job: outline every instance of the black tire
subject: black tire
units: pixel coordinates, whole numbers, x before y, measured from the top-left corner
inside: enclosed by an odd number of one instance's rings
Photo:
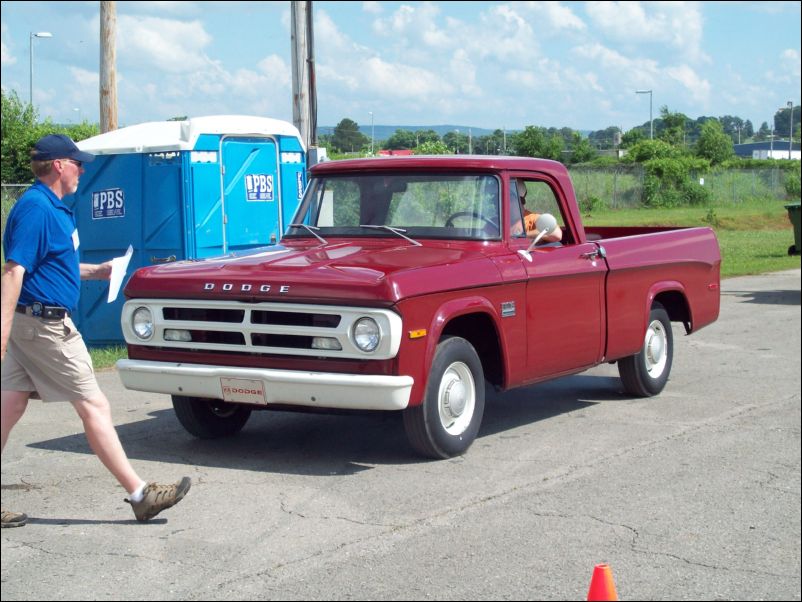
[[[663,389],[669,377],[673,360],[673,335],[668,314],[660,303],[655,302],[651,310],[642,348],[637,354],[619,360],[618,367],[620,377],[626,392],[636,397],[647,397],[659,394]]]
[[[172,395],[172,401],[174,409],[180,423],[191,434],[202,439],[208,439],[219,438],[233,435],[239,432],[244,426],[251,414],[251,409],[246,406],[228,403],[219,400]]]
[[[405,429],[410,443],[415,450],[424,456],[436,459],[450,458],[465,453],[477,436],[483,416],[485,397],[485,388],[482,364],[473,346],[461,337],[446,337],[438,344],[430,371],[423,403],[418,406],[407,408],[403,413]]]

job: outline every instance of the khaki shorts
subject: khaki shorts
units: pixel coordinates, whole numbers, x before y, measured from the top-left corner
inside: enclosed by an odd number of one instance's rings
[[[15,313],[5,358],[2,363],[2,391],[32,392],[44,401],[76,401],[96,398],[100,392],[95,376],[90,356],[82,337],[70,317],[59,320],[45,320],[25,314]]]

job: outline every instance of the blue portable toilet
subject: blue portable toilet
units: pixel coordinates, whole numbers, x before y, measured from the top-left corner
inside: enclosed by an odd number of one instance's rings
[[[274,244],[280,238],[298,206],[306,184],[306,150],[297,128],[287,122],[268,118],[224,115],[192,118],[187,120],[143,123],[102,134],[76,143],[80,149],[96,155],[95,161],[85,164],[78,191],[72,198],[80,242],[81,262],[100,263],[124,254],[130,244],[134,247],[126,278],[140,267],[184,259],[199,259]],[[76,322],[85,340],[92,345],[123,343],[120,321],[123,294],[112,304],[107,303],[108,281],[83,281]]]

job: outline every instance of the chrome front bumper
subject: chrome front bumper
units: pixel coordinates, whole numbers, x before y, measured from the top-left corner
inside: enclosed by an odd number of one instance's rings
[[[362,375],[234,367],[122,359],[115,364],[125,387],[133,390],[212,399],[226,399],[223,391],[224,383],[243,381],[261,384],[259,401],[238,401],[242,403],[255,403],[263,405],[284,404],[326,408],[369,410],[401,410],[407,407],[414,380],[409,376]]]

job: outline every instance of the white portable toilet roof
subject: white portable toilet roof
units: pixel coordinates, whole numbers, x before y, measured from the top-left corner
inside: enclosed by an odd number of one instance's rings
[[[219,115],[192,118],[184,121],[172,121],[150,122],[130,126],[95,136],[76,143],[79,149],[97,155],[193,150],[200,135],[211,134],[268,136],[273,135],[289,136],[297,138],[302,148],[305,148],[298,129],[288,122],[270,118],[241,115]]]

